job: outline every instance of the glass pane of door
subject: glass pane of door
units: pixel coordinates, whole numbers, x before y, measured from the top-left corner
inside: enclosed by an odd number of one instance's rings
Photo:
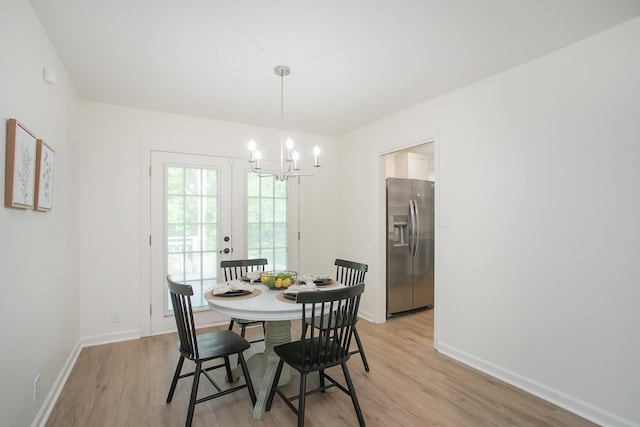
[[[288,187],[286,181],[279,181],[272,177],[259,177],[256,173],[249,172],[247,178],[247,248],[248,258],[268,258],[269,269],[288,270],[288,227],[289,221],[288,208]]]
[[[166,282],[166,275],[170,274],[174,280],[190,284],[193,288],[192,304],[196,313],[196,323],[200,326],[223,321],[227,318],[210,310],[204,296],[206,291],[218,282],[220,258],[229,259],[232,247],[231,234],[231,211],[242,212],[242,204],[236,201],[237,206],[232,206],[230,162],[226,158],[163,152],[151,152],[152,167],[150,211],[151,219],[151,332],[156,333],[176,328]],[[229,254],[225,253],[225,248],[229,248]]]
[[[217,245],[218,215],[218,177],[219,173],[218,169],[173,165],[167,165],[165,175],[167,192],[166,196],[167,240],[167,271],[174,280],[192,285],[194,292],[192,303],[194,309],[208,306],[203,297],[205,290],[217,283],[218,260]],[[167,301],[167,312],[172,310],[170,302]]]

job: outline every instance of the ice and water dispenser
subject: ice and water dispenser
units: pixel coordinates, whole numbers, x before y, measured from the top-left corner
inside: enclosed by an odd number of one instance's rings
[[[392,242],[393,246],[408,246],[409,242],[409,221],[408,215],[392,215],[392,224],[393,228],[392,233]]]

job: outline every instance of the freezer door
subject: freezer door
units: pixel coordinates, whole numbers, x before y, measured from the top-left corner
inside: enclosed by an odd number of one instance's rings
[[[417,233],[417,248],[414,259],[413,268],[413,308],[419,308],[433,306],[434,302],[434,190],[434,183],[430,181],[413,180],[413,198],[417,215],[418,230]]]
[[[412,193],[412,180],[397,178],[387,178],[387,260],[386,264],[387,278],[387,315],[413,309],[413,260],[411,256],[411,250],[412,246],[411,237],[413,233],[411,226],[412,221],[409,203]]]

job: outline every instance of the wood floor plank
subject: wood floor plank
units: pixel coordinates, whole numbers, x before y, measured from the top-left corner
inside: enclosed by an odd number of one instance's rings
[[[433,349],[433,309],[391,319],[384,324],[375,324],[362,320],[357,325],[364,344],[371,371],[366,373],[358,354],[349,361],[349,367],[367,426],[532,426],[575,427],[596,425],[587,420],[440,354]],[[46,427],[125,426],[184,426],[191,384],[189,380],[180,380],[172,404],[166,404],[165,400],[178,357],[175,333],[117,343],[83,348],[47,423]],[[249,395],[242,391],[195,406],[193,427],[243,426],[282,427],[295,425],[295,415],[276,397],[271,411],[265,414],[262,420],[253,420]],[[357,426],[357,420],[349,397],[337,390],[331,393],[316,394],[307,398],[306,423],[307,427]],[[330,371],[337,380],[343,379],[340,368]],[[247,338],[252,338],[262,332],[250,327]],[[211,389],[204,379],[201,384],[203,394]],[[298,378],[294,377],[288,388],[295,391]],[[253,345],[249,352],[260,351],[263,343]],[[224,372],[213,374],[224,385]],[[292,336],[299,336],[299,327],[294,324]],[[254,374],[253,381],[257,386],[262,379]]]

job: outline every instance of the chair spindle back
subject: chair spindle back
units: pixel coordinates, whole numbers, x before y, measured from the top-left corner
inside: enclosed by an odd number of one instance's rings
[[[188,358],[199,358],[198,346],[196,336],[196,328],[193,316],[191,298],[194,294],[193,289],[190,285],[183,284],[175,282],[171,279],[171,276],[167,276],[167,280],[169,289],[181,347],[180,351]]]
[[[264,258],[260,258],[256,259],[226,260],[219,263],[224,272],[225,281],[235,280],[239,280],[249,272],[258,271],[264,271],[267,264],[268,260]]]
[[[349,347],[357,317],[361,295],[364,291],[364,283],[337,289],[318,292],[299,292],[296,301],[302,304],[303,322],[312,326],[315,318],[332,326],[327,330],[321,331],[311,326],[311,333],[302,349],[302,358],[305,362],[306,367],[310,370],[318,366],[332,366],[350,358]]]
[[[351,286],[359,283],[363,283],[365,279],[365,275],[368,270],[368,265],[356,262],[340,259],[335,259],[336,271],[336,280],[346,286]]]

